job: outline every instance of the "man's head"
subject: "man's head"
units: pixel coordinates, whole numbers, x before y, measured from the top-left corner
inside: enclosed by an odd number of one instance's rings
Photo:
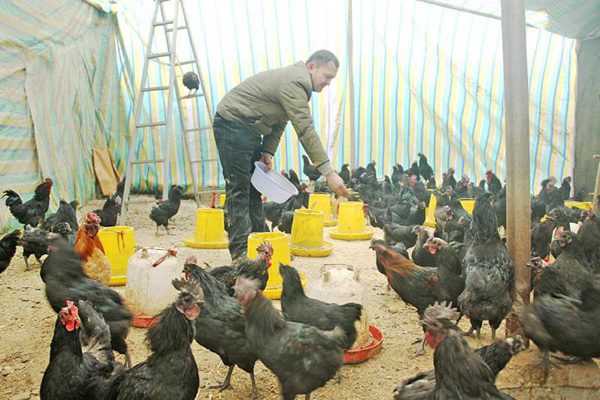
[[[410,186],[414,186],[416,185],[418,181],[418,177],[414,174],[410,176]]]
[[[306,62],[306,65],[309,71],[311,78],[313,91],[317,92],[321,92],[324,88],[330,84],[331,80],[335,78],[339,66],[339,62],[336,56],[328,50],[319,50],[312,54]]]

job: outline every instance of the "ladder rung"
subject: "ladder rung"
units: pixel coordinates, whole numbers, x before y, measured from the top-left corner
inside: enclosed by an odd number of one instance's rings
[[[202,127],[187,129],[185,131],[186,133],[200,131],[205,130],[209,130],[213,128],[210,126],[204,126]]]
[[[171,24],[175,21],[171,20],[165,20],[167,21],[158,22],[154,23],[154,26],[162,26],[166,25]]]
[[[158,58],[162,57],[169,56],[171,55],[171,52],[162,52],[164,53],[159,53],[151,54],[147,57],[150,59]]]
[[[158,126],[166,126],[168,122],[164,121],[158,121],[160,122],[155,122],[140,124],[136,125],[137,128],[142,128]]]
[[[204,97],[206,95],[203,93],[196,93],[194,94],[188,95],[179,97],[179,100],[191,99],[192,98]]]
[[[204,159],[192,160],[191,159],[190,164],[200,163],[209,162],[213,162],[218,160],[217,158],[214,158],[210,159]]]
[[[168,90],[169,88],[169,86],[160,86],[156,87],[150,87],[142,89],[143,92],[157,91]]]
[[[197,62],[194,60],[186,60],[188,61],[176,62],[176,64],[180,66],[184,65],[193,64]]]
[[[188,27],[184,25],[185,26],[180,26],[179,25],[178,30],[180,30],[188,29]],[[166,28],[166,32],[171,32],[174,30],[171,28]]]
[[[148,160],[139,160],[131,161],[131,164],[138,164],[155,163],[160,163],[166,161],[163,159],[150,159]]]

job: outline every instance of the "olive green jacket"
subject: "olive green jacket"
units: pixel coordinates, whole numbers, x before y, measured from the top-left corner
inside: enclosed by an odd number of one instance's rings
[[[309,72],[304,62],[300,61],[290,66],[261,72],[247,79],[228,92],[218,105],[217,111],[222,118],[244,124],[255,134],[265,136],[263,140],[263,151],[273,155],[276,151],[287,122],[291,120],[293,126],[303,147],[313,163],[324,176],[333,170],[328,157],[316,132],[308,104],[312,93],[312,83]]]

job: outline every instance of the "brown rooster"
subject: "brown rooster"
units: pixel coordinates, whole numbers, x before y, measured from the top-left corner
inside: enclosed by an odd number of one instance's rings
[[[94,213],[90,212],[86,216],[85,220],[79,229],[75,241],[75,249],[82,261],[82,267],[84,272],[88,277],[97,281],[104,285],[108,286],[111,278],[112,267],[106,256],[102,243],[97,235],[99,231],[101,219]]]

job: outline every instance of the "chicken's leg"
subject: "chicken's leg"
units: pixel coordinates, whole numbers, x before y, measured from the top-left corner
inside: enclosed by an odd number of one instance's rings
[[[414,358],[425,355],[424,347],[425,341],[425,334],[423,334],[423,336],[421,340],[419,349],[415,354],[413,357]]]
[[[24,256],[23,257],[25,262],[26,270],[26,271],[30,271],[31,269],[28,263],[28,257]]]
[[[133,367],[132,361],[128,349],[125,354],[125,363],[127,368],[130,369]]]
[[[169,231],[168,226],[165,225],[165,228],[168,235],[171,235]]]
[[[158,236],[159,234],[159,226],[157,223],[156,234],[154,235]]]
[[[250,399],[253,400],[259,400],[260,398],[256,385],[255,379],[254,372],[250,372],[250,376],[252,385],[252,393]]]
[[[206,386],[210,389],[214,389],[218,388],[220,392],[230,387],[230,381],[233,370],[235,366],[236,365],[230,365],[225,380],[221,383],[214,384]]]
[[[496,328],[492,327],[491,326],[492,336],[492,343],[495,340]]]
[[[305,394],[305,400],[310,400],[310,393],[306,393],[308,394]]]

